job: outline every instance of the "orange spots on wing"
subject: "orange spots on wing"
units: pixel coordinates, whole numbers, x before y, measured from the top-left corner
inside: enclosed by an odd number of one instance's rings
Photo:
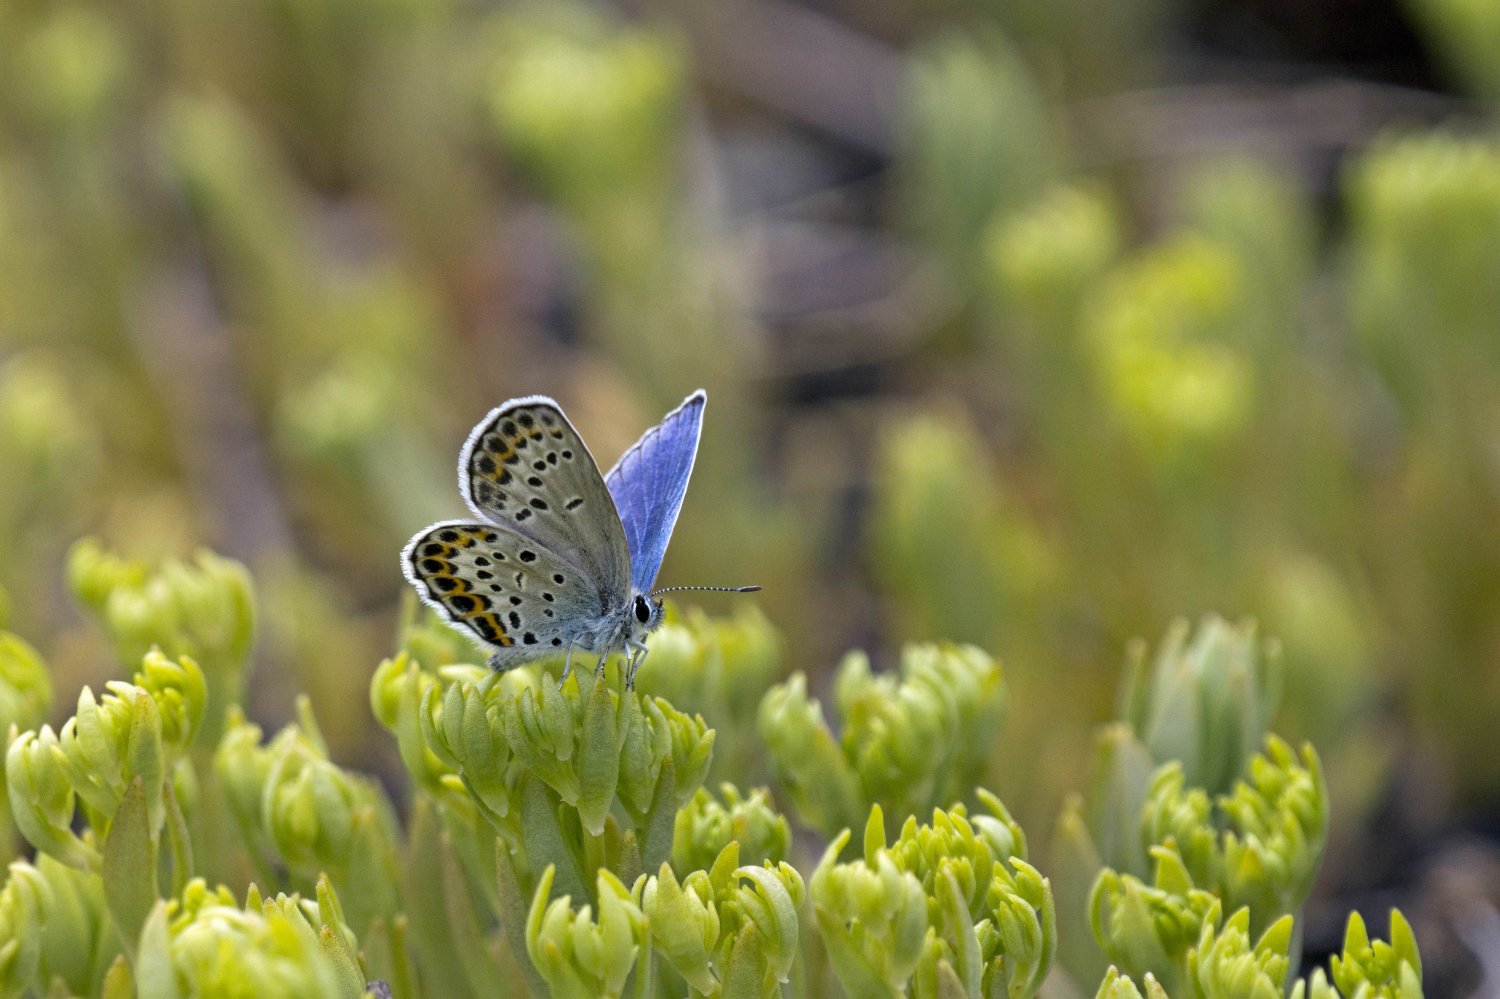
[[[513,640],[508,637],[505,627],[493,612],[484,612],[471,615],[466,621],[481,638],[488,642],[505,646],[512,644]]]

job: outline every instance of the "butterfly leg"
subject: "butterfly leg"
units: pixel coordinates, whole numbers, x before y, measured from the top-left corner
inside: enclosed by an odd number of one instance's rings
[[[595,675],[600,676],[605,675],[606,664],[609,656],[610,651],[607,646],[602,652],[595,668]]]
[[[631,655],[626,680],[626,689],[633,689],[636,673],[646,657],[648,651],[646,645],[637,643],[629,646]]]
[[[565,662],[565,666],[559,679],[560,684],[567,679],[570,674],[571,668],[571,660],[574,648],[573,644],[569,643],[567,647],[567,652]]]

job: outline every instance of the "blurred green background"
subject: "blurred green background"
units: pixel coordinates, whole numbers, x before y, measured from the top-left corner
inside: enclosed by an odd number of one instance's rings
[[[463,435],[493,404],[538,391],[558,398],[604,465],[694,387],[711,393],[701,457],[662,583],[763,584],[756,598],[702,598],[711,611],[755,600],[785,637],[784,665],[827,685],[840,654],[857,646],[886,668],[906,638],[972,640],[1004,660],[1011,707],[986,780],[1043,841],[1065,793],[1081,786],[1132,639],[1159,640],[1176,616],[1254,617],[1285,655],[1280,732],[1318,745],[1335,795],[1334,847],[1308,917],[1338,930],[1351,901],[1398,893],[1416,921],[1500,900],[1500,877],[1456,889],[1451,872],[1500,864],[1500,135],[1500,6],[1467,1],[999,0],[552,4],[444,0],[8,0],[0,20],[0,622],[50,651],[62,717],[76,687],[113,675],[104,637],[65,593],[64,553],[80,534],[150,560],[207,546],[251,564],[264,607],[251,713],[277,725],[308,690],[336,760],[399,772],[365,698],[372,668],[394,646],[404,589],[395,554],[414,531],[462,511],[453,469]]]

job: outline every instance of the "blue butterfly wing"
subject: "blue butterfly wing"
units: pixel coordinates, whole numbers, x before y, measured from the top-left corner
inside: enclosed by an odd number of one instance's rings
[[[696,456],[707,393],[700,389],[692,394],[647,432],[620,458],[605,480],[624,528],[630,555],[632,585],[640,591],[649,591],[655,581],[684,498]]]

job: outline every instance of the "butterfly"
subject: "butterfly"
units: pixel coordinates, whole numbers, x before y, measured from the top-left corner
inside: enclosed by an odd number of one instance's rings
[[[416,534],[401,552],[402,572],[427,605],[489,652],[488,665],[500,671],[566,650],[565,679],[575,647],[599,654],[598,672],[614,650],[627,653],[627,687],[646,655],[645,636],[662,624],[663,606],[653,586],[685,496],[700,437],[706,393],[698,389],[648,431],[603,476],[585,444],[556,402],[542,395],[514,399],[494,409],[473,429],[459,455],[459,489],[477,519],[439,522]],[[760,587],[673,587],[750,592]]]

